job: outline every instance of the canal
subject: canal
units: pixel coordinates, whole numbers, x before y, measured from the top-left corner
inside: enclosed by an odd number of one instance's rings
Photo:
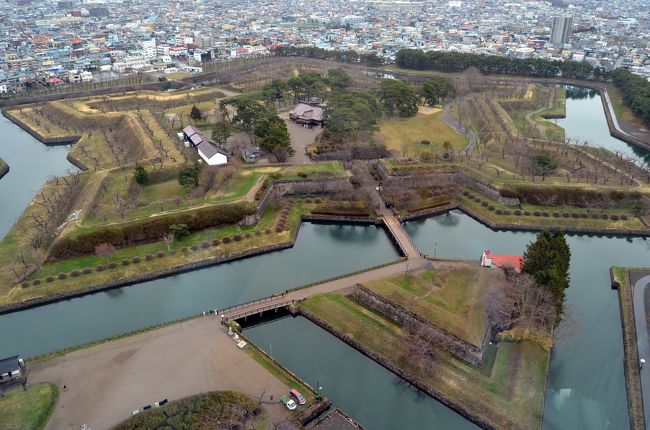
[[[3,116],[0,116],[0,135],[2,139],[0,145],[0,156],[10,167],[10,172],[0,180],[0,239],[4,236],[47,179],[65,174],[67,170],[76,170],[76,168],[66,160],[70,145],[56,146],[46,146],[12,123]]]
[[[620,429],[629,427],[626,395],[622,364],[623,351],[617,293],[610,288],[608,269],[611,265],[649,266],[650,241],[643,238],[619,238],[569,234],[567,238],[572,251],[571,272],[571,285],[567,293],[567,312],[571,327],[559,329],[559,337],[552,354],[546,401],[544,429]],[[317,379],[324,388],[324,392],[363,424],[374,430],[418,427],[412,426],[399,427],[401,422],[409,422],[411,412],[402,414],[402,408],[411,408],[411,400],[421,403],[418,415],[420,428],[463,429],[454,412],[441,413],[441,405],[420,399],[412,393],[405,393],[404,387],[394,382],[394,377],[387,370],[380,376],[370,376],[357,368],[357,361],[362,355],[342,346],[341,342],[302,318],[281,320],[250,328],[245,331],[261,348],[272,352],[277,359],[313,385]],[[521,254],[535,233],[493,231],[458,210],[436,217],[408,222],[406,228],[421,251],[432,256],[435,250],[439,258],[478,259],[482,250],[488,248],[499,253]],[[380,420],[375,417],[376,410],[391,417]],[[348,393],[349,387],[364,387],[353,389],[356,395]],[[393,398],[393,402],[383,401],[384,397]]]
[[[322,386],[322,393],[343,409],[369,430],[384,429],[448,429],[461,430],[479,428],[462,417],[406,383],[402,379],[385,369],[356,350],[302,317],[289,317],[246,329],[245,334],[261,348],[271,352],[274,358],[282,363],[314,387]]]
[[[615,153],[619,152],[633,158],[641,163],[650,164],[650,152],[646,150],[622,141],[611,136],[609,130],[605,114],[599,93],[595,90],[583,87],[567,86],[566,111],[566,118],[556,120],[557,124],[565,129],[565,136],[575,141],[576,139],[581,143],[586,141],[592,146],[605,148]]]
[[[397,259],[399,254],[383,228],[372,225],[347,225],[302,223],[295,247],[138,284],[109,290],[0,316],[0,357],[17,354],[27,357],[166,322],[212,309],[228,307],[313,282],[385,263]]]

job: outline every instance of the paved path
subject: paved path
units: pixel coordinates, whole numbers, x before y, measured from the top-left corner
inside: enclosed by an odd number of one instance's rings
[[[320,127],[314,127],[311,129],[295,123],[289,119],[289,113],[286,112],[279,115],[285,122],[290,136],[291,145],[295,152],[295,154],[289,158],[289,162],[293,164],[307,164],[313,162],[307,154],[306,151],[306,146],[313,144],[315,140],[324,130]]]
[[[255,398],[262,396],[264,401],[270,401],[270,395],[276,401],[289,390],[286,386],[235,345],[234,341],[227,335],[215,316],[211,315],[80,350],[61,357],[32,365],[28,379],[28,383],[49,382],[56,384],[60,390],[60,397],[46,430],[72,429],[78,430],[82,424],[88,424],[92,430],[108,429],[132,415],[131,411],[165,398],[172,400],[203,392],[217,390],[232,390],[246,393]],[[287,417],[287,410],[278,403],[264,405],[273,421],[277,422]],[[67,390],[61,389],[65,383]]]
[[[646,427],[650,422],[650,343],[646,316],[645,299],[647,288],[650,284],[650,274],[637,279],[634,283],[633,294],[633,306],[639,358],[646,359],[646,365],[640,370],[643,402]]]
[[[378,189],[378,184],[369,172],[367,163],[356,161],[353,164],[352,170],[359,180],[362,187],[369,191],[369,196],[373,203],[378,213],[381,217],[407,259],[421,258],[421,254],[406,231],[404,230],[403,226],[395,217],[392,210],[388,209]]]
[[[467,136],[470,139],[465,151],[472,153],[475,148],[477,144],[477,137],[473,129],[466,127],[467,132],[465,132],[460,123],[449,111],[452,102],[445,104],[443,108],[443,113],[440,118],[444,122],[450,127],[458,134]]]
[[[402,273],[430,269],[437,269],[449,267],[466,267],[472,263],[461,261],[433,261],[419,256],[413,259],[405,260],[374,269],[318,284],[293,291],[288,293],[270,297],[261,301],[257,301],[220,311],[218,315],[223,315],[227,319],[237,318],[243,313],[254,313],[275,307],[285,306],[289,302],[298,302],[314,295],[338,292],[345,292],[352,289],[355,285]]]
[[[533,119],[533,116],[538,114],[543,111],[552,108],[554,105],[556,91],[555,90],[551,92],[551,97],[549,102],[547,106],[542,107],[534,111],[527,113],[525,116],[526,121],[533,127],[539,131],[541,139],[546,139],[547,126],[543,125],[544,124],[539,123]]]

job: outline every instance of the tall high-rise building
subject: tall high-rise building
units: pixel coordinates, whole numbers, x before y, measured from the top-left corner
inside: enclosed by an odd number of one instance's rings
[[[552,28],[551,35],[551,43],[557,46],[561,46],[565,44],[569,43],[571,36],[572,32],[573,18],[567,15],[561,15],[553,18]]]

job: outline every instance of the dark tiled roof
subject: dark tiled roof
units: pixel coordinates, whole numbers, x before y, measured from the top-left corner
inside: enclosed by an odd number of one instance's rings
[[[307,104],[303,103],[299,103],[290,113],[290,117],[294,117],[297,119],[319,121],[323,121],[323,108],[318,106],[314,106]]]
[[[211,158],[213,156],[218,153],[220,153],[227,156],[227,153],[217,146],[207,141],[202,141],[197,147],[197,149],[203,153],[207,158]]]

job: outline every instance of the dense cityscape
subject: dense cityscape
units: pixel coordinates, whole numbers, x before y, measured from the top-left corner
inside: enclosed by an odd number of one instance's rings
[[[645,430],[650,424],[650,243],[650,0],[467,1],[367,0],[308,2],[301,0],[181,0],[177,2],[106,0],[0,0],[0,413],[0,430],[366,430],[425,429],[458,430]]]
[[[110,79],[125,73],[154,73],[199,72],[203,62],[268,55],[273,48],[283,46],[306,46],[332,50],[352,50],[362,53],[373,53],[391,62],[400,48],[412,48],[495,55],[511,57],[584,61],[607,70],[624,67],[641,76],[650,77],[650,5],[646,2],[606,1],[562,2],[530,1],[526,2],[450,0],[446,2],[374,0],[333,1],[310,4],[300,1],[223,1],[142,2],[110,1],[2,1],[0,44],[0,93],[19,92],[35,83],[50,85]]]

